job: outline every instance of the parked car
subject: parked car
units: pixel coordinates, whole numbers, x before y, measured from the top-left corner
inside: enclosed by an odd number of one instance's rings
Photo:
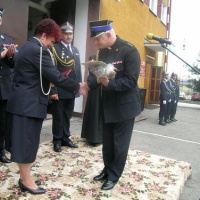
[[[191,97],[191,100],[194,101],[198,101],[199,100],[200,102],[200,92],[194,92]]]
[[[179,99],[181,100],[185,100],[186,98],[185,92],[181,91],[179,95]]]

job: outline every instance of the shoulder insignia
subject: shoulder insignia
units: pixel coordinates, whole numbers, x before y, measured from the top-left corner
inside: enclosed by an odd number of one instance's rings
[[[130,42],[123,40],[123,43],[127,45],[128,46],[133,47],[133,43],[132,45]]]
[[[62,65],[67,67],[75,65],[74,64],[74,59],[69,60],[68,62],[64,62],[62,59],[62,58],[59,57],[54,47],[52,47],[52,52],[57,61]]]

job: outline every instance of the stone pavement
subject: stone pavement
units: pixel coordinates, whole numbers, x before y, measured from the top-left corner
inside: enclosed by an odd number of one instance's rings
[[[191,163],[193,172],[191,178],[187,180],[184,189],[180,198],[180,200],[198,200],[200,196],[200,161],[199,157],[200,153],[200,125],[199,121],[200,113],[200,105],[194,104],[189,104],[180,102],[178,106],[176,118],[179,121],[163,126],[158,125],[158,119],[159,105],[150,105],[145,108],[140,117],[146,120],[139,120],[135,124],[132,138],[130,146],[132,148],[143,151],[153,154]],[[44,121],[41,136],[41,142],[52,139],[51,122],[51,115],[48,115],[47,119]],[[82,118],[77,118],[73,117],[71,121],[71,134],[80,134],[81,132]]]

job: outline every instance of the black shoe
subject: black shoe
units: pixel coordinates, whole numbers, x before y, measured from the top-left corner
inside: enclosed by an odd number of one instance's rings
[[[54,144],[53,150],[56,152],[61,152],[61,145],[56,143],[57,144]]]
[[[9,159],[4,155],[0,157],[0,162],[5,163],[11,163],[11,160]]]
[[[46,190],[42,188],[38,187],[36,190],[32,189],[29,188],[25,186],[22,182],[22,181],[19,180],[19,186],[22,192],[26,192],[26,191],[30,193],[35,195],[39,194],[43,194],[46,193]]]
[[[63,141],[61,145],[63,146],[67,146],[71,148],[78,148],[78,146],[71,141],[66,142],[68,141]]]
[[[104,183],[101,188],[103,190],[109,190],[113,188],[114,188],[114,187],[116,183],[117,182],[113,182],[108,180],[105,182]]]
[[[159,125],[165,126],[167,124],[163,122],[164,121],[159,121]]]
[[[41,181],[37,180],[36,179],[35,183],[38,187],[39,186],[41,185]],[[19,185],[21,181],[22,183],[22,179],[19,179],[18,183]]]
[[[107,178],[107,174],[104,173],[100,173],[100,174],[94,177],[93,179],[94,181],[98,181],[105,180]]]
[[[101,145],[103,143],[96,143],[90,142],[89,144],[94,147],[97,147]]]
[[[165,119],[164,122],[166,123],[170,123],[172,122],[168,119]]]
[[[169,119],[174,122],[178,121],[174,118]]]

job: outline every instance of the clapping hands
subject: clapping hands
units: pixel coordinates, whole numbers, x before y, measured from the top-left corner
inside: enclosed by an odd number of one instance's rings
[[[89,89],[89,88],[86,82],[81,82],[83,83],[79,83],[80,87],[79,92],[79,94],[85,96],[87,93]]]

